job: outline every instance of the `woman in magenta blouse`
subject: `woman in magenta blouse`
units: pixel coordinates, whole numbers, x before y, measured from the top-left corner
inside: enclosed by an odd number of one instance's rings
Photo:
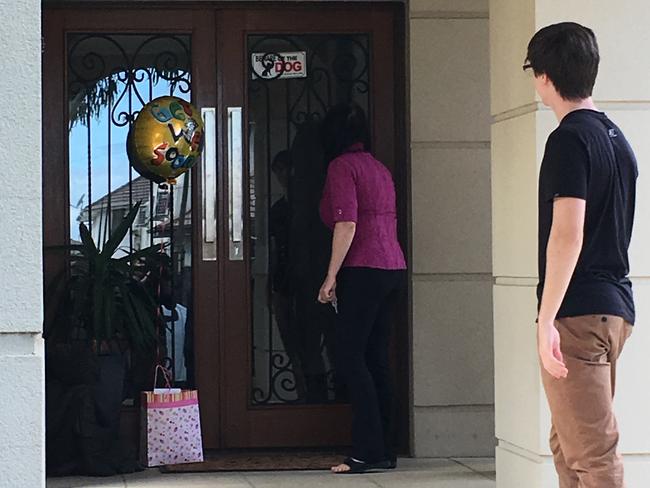
[[[342,104],[329,111],[323,122],[323,138],[325,149],[331,159],[319,211],[323,222],[333,230],[332,252],[327,276],[320,290],[318,300],[322,303],[330,303],[337,310],[335,355],[337,376],[346,383],[353,412],[352,438],[354,451],[343,463],[331,469],[336,473],[359,473],[377,469],[395,468],[396,461],[392,445],[392,418],[393,402],[388,356],[391,309],[397,293],[405,280],[406,263],[397,238],[396,200],[393,179],[388,169],[369,152],[369,136],[365,114],[357,104]]]

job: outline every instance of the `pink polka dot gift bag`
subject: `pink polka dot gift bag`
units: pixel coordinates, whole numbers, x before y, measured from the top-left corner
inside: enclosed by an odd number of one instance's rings
[[[191,463],[204,461],[198,395],[198,390],[183,390],[176,388],[171,388],[168,381],[168,388],[158,389],[141,392],[141,431],[140,454],[141,462],[144,466],[151,467],[165,465]],[[159,368],[165,372],[162,367],[156,367],[156,375]]]

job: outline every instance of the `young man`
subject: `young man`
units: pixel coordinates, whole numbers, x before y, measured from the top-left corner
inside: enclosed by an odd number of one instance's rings
[[[574,23],[561,23],[541,29],[530,41],[524,70],[533,72],[535,88],[543,103],[554,111],[560,125],[548,137],[539,177],[539,284],[538,345],[544,386],[552,414],[551,448],[562,488],[620,488],[624,486],[622,461],[617,449],[619,435],[612,407],[617,359],[632,329],[635,313],[631,283],[627,277],[629,270],[628,251],[633,225],[637,168],[635,157],[621,130],[603,113],[598,111],[591,97],[598,69],[599,56],[596,38],[590,29]]]

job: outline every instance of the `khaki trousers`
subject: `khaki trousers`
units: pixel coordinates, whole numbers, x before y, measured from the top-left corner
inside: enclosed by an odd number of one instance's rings
[[[625,488],[622,458],[617,451],[619,436],[617,424],[613,409],[617,361],[625,343],[632,331],[632,326],[617,316],[591,315],[558,319],[555,324],[560,334],[562,354],[568,370],[568,378],[556,380],[542,368],[542,378],[552,416],[550,444],[559,478],[559,488]]]

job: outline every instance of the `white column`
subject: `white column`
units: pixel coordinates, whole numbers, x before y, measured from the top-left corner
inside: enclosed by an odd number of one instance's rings
[[[411,126],[413,237],[413,268],[414,451],[417,456],[492,456],[494,451],[493,362],[492,337],[492,291],[490,200],[490,142],[488,0],[415,0],[410,2]]]
[[[650,474],[650,382],[647,378],[650,362],[647,352],[650,344],[650,258],[646,251],[650,242],[650,225],[645,215],[650,207],[650,181],[643,177],[646,162],[650,156],[650,85],[648,81],[650,58],[644,55],[650,48],[650,35],[645,27],[650,20],[650,11],[642,0],[626,0],[616,4],[603,0],[490,0],[490,31],[491,59],[493,236],[496,405],[497,463],[497,488],[549,488],[558,485],[548,444],[550,417],[537,366],[534,322],[536,311],[535,287],[537,280],[537,174],[547,136],[557,123],[553,114],[539,103],[530,80],[521,70],[528,41],[538,28],[561,21],[576,21],[593,28],[599,40],[601,55],[600,73],[594,94],[597,105],[621,126],[638,155],[642,177],[639,181],[636,228],[631,251],[632,270],[638,313],[638,326],[623,354],[619,370],[616,405],[621,431],[621,451],[625,457],[628,488],[646,488]]]
[[[42,325],[41,152],[41,4],[39,0],[0,0],[0,15],[3,25],[0,29],[0,65],[3,71],[0,81],[0,131],[1,137],[0,164],[0,279],[2,294],[0,298],[0,430],[0,485],[13,488],[36,488],[45,486],[44,452],[45,448],[43,346],[40,336]]]

